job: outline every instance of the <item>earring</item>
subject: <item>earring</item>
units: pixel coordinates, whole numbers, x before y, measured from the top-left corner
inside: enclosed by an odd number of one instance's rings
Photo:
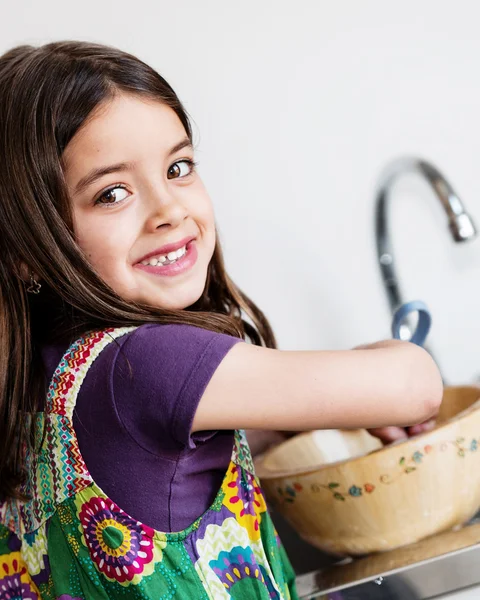
[[[29,293],[36,294],[40,294],[41,284],[35,279],[33,271],[30,275],[30,284],[27,288],[26,291]]]

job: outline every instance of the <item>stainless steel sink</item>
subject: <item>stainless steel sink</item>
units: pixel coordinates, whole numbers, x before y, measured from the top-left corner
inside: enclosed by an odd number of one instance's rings
[[[424,600],[436,598],[440,595],[480,584],[480,512],[460,530],[446,532],[404,548],[352,560],[342,561],[324,553],[303,541],[280,515],[273,513],[273,519],[297,575],[297,585],[300,598],[305,599],[327,597],[331,600]]]

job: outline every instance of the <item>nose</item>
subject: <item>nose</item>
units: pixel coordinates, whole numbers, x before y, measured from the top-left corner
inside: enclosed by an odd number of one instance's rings
[[[170,189],[168,183],[164,184],[152,186],[148,191],[148,199],[147,203],[148,209],[148,213],[146,221],[146,227],[149,232],[154,232],[161,228],[177,228],[188,216],[188,211],[184,203],[182,202],[181,193],[178,189]]]

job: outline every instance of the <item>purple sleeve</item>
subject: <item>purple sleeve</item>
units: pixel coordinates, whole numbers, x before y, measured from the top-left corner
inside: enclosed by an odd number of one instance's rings
[[[113,388],[116,408],[119,417],[130,436],[146,450],[156,453],[180,447],[196,448],[196,444],[210,438],[216,432],[199,432],[191,434],[192,423],[201,397],[216,369],[227,353],[241,339],[187,325],[160,325],[148,324],[138,328],[126,337],[118,354],[114,371]]]

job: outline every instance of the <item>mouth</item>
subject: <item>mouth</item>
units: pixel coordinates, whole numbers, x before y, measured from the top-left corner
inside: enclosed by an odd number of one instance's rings
[[[198,255],[195,242],[195,238],[191,237],[172,244],[168,244],[146,255],[133,266],[148,273],[165,276],[177,275],[188,270],[195,264]]]
[[[168,261],[174,261],[184,255],[188,246],[195,238],[193,235],[176,242],[170,243],[154,250],[145,255],[137,261],[137,264],[141,264],[145,265],[152,264],[152,266],[156,266],[159,262],[163,264]],[[154,263],[156,259],[157,263]]]
[[[187,251],[187,244],[176,250],[172,251],[168,253],[164,254],[155,255],[150,258],[144,260],[140,263],[145,266],[161,266],[166,265],[173,264],[183,257]]]

